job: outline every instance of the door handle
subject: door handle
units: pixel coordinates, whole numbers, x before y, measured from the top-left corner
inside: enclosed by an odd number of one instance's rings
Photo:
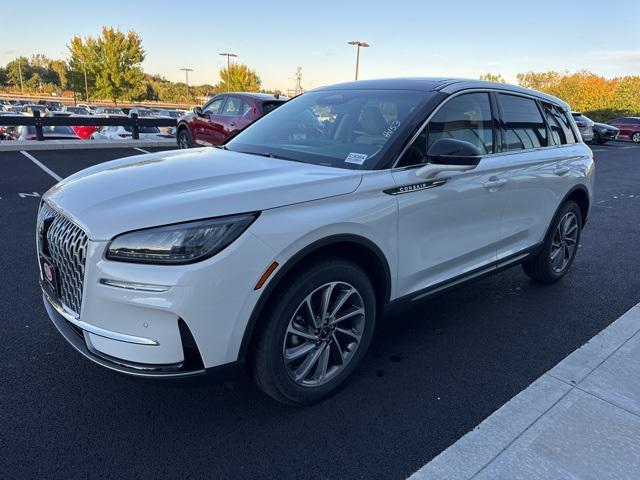
[[[491,178],[491,179],[483,184],[484,187],[488,189],[495,189],[503,186],[507,183],[507,179],[498,179],[494,177]]]
[[[230,121],[230,126],[235,127],[236,125],[236,123],[232,121],[231,123]]]
[[[554,171],[555,174],[561,176],[566,174],[569,173],[570,169],[569,167],[563,166],[557,166]]]

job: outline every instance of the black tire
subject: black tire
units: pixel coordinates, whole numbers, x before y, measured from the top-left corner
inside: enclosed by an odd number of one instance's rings
[[[599,134],[594,129],[593,136],[594,134],[592,141],[589,143],[595,144],[599,144],[601,140]]]
[[[598,145],[603,145],[607,143],[609,141],[606,139],[598,139],[597,142]]]
[[[341,257],[323,260],[292,273],[274,292],[275,299],[262,322],[255,345],[252,366],[254,377],[258,386],[267,394],[282,404],[302,406],[313,403],[334,392],[352,374],[364,357],[368,348],[375,328],[376,314],[375,291],[369,278],[359,266]],[[336,292],[328,294],[336,306],[340,296],[350,290],[339,291],[339,286],[348,285],[356,290],[358,303],[364,311],[363,317],[353,316],[359,322],[361,335],[357,347],[349,349],[349,337],[337,332],[333,339],[326,338],[322,344],[314,340],[300,339],[292,333],[291,328],[301,318],[298,314],[309,295],[314,295],[331,282],[339,282],[335,288]],[[332,364],[333,376],[330,380],[325,366],[325,375],[317,374],[325,383],[314,385],[302,385],[292,378],[297,371],[305,368],[285,361],[285,353],[300,347],[303,343],[311,348],[299,365],[309,360],[322,348],[327,348],[327,359],[325,363],[343,360],[343,351],[347,353],[348,359],[340,369]],[[322,359],[321,353],[318,362],[307,362],[317,366],[310,369],[310,374],[315,375]],[[312,331],[313,327],[308,321],[304,320],[308,332],[318,334],[319,330]],[[301,344],[287,349],[292,338]],[[333,340],[338,343],[330,352]],[[346,320],[339,325],[347,324]]]
[[[580,208],[576,202],[569,200],[560,209],[554,218],[547,233],[541,250],[535,255],[523,263],[523,268],[526,274],[532,279],[541,283],[554,283],[561,279],[567,273],[573,262],[578,251],[582,227],[582,217]],[[575,218],[576,230],[574,247],[567,259],[566,265],[558,269],[561,265],[554,264],[552,257],[552,250],[557,251],[557,236],[560,224],[566,217],[571,215]],[[564,259],[565,250],[562,250],[562,254]],[[563,249],[565,244],[561,243]]]
[[[637,132],[632,134],[631,139],[634,143],[640,143],[640,132]]]
[[[193,147],[193,143],[188,128],[181,128],[178,132],[177,139],[177,143],[180,149],[185,149]]]

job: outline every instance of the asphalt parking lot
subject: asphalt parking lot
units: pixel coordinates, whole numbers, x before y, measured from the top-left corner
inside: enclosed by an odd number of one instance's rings
[[[462,436],[530,383],[640,301],[639,255],[640,235],[640,146],[621,141],[594,147],[597,167],[596,198],[572,271],[559,285],[538,286],[515,268],[384,318],[366,361],[344,389],[322,403],[305,409],[283,407],[263,395],[246,376],[219,385],[179,386],[137,381],[91,364],[65,343],[45,314],[37,284],[34,232],[39,196],[56,182],[51,175],[20,152],[0,152],[0,279],[0,360],[0,477],[9,478],[276,478],[405,478]],[[129,148],[114,150],[36,151],[31,155],[60,178],[96,163],[143,152]]]

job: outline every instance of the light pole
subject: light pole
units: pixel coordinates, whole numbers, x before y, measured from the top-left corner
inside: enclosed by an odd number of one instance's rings
[[[230,62],[230,58],[232,57],[237,58],[235,57],[239,56],[233,53],[224,52],[219,54],[221,56],[226,56],[227,58],[227,91],[230,91],[231,83]]]
[[[187,91],[187,95],[189,98],[189,87],[188,78],[189,72],[192,72],[193,70],[194,69],[184,67],[186,68],[181,68],[180,70],[185,72],[186,85]]]
[[[22,58],[18,57],[18,65],[20,81],[21,91],[22,95],[24,95],[23,76],[22,77],[21,64],[21,59]]]
[[[348,42],[349,45],[353,45],[357,47],[356,63],[355,74],[355,79],[357,82],[358,78],[359,63],[360,49],[361,47],[365,47],[365,48],[370,46],[368,43],[360,41],[352,41]]]

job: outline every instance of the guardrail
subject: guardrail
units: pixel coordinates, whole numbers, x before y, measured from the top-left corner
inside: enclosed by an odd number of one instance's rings
[[[163,118],[149,117],[139,118],[135,112],[128,116],[113,116],[109,117],[89,116],[63,116],[57,117],[41,116],[39,111],[35,110],[33,116],[12,115],[0,116],[0,126],[35,126],[36,130],[36,139],[39,141],[45,141],[43,130],[43,126],[132,126],[132,139],[139,140],[139,128],[145,126],[168,127],[177,127],[177,120],[172,118]]]

